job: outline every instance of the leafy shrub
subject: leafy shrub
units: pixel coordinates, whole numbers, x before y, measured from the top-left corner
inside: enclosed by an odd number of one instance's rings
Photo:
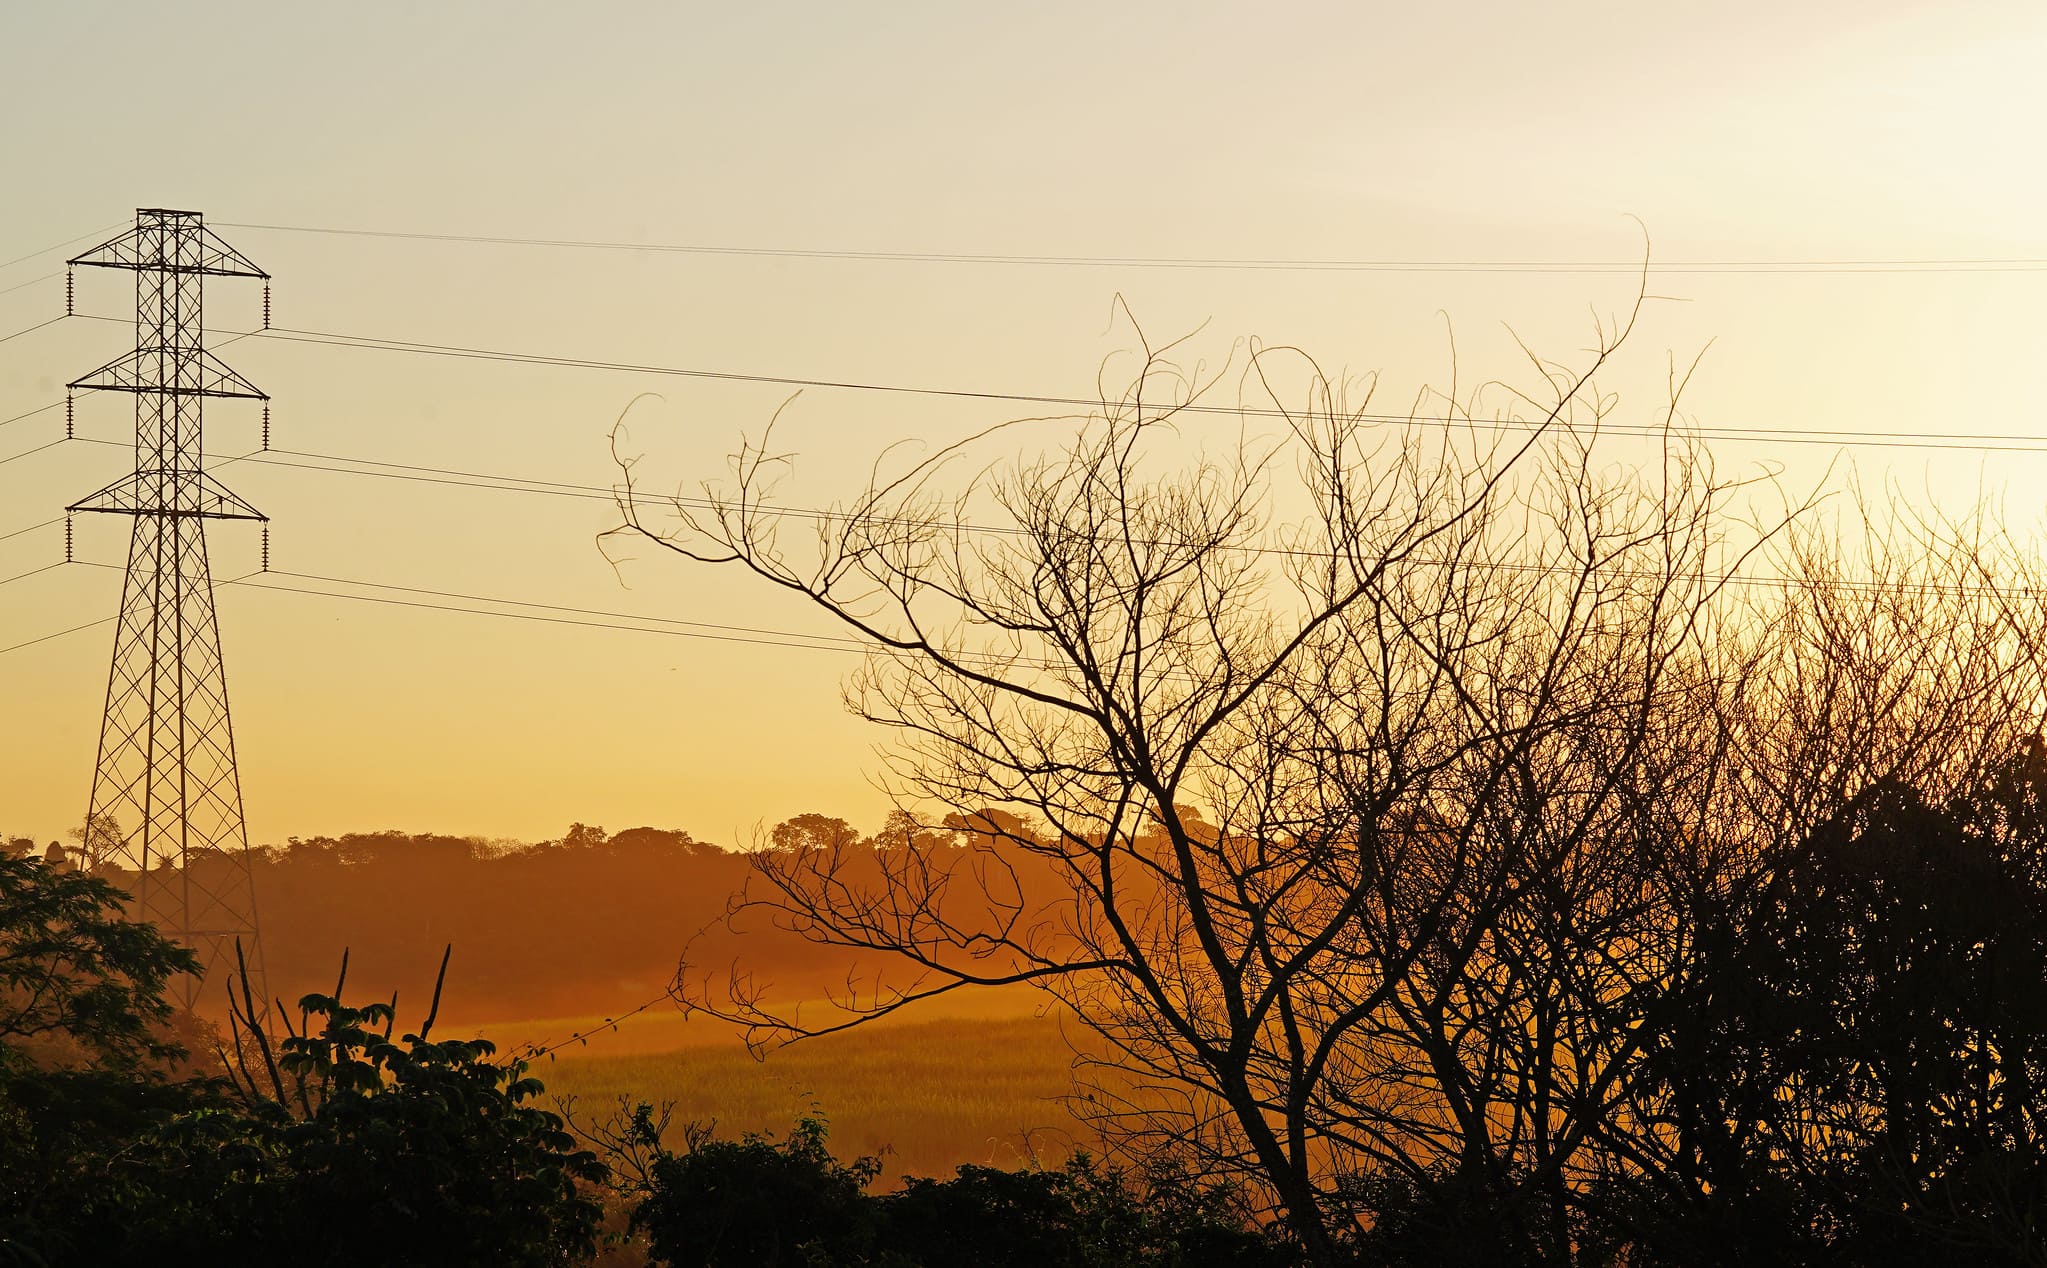
[[[680,1268],[801,1265],[818,1268],[1277,1268],[1293,1259],[1276,1240],[1246,1225],[1232,1209],[1229,1189],[1200,1183],[1166,1167],[1136,1178],[1079,1155],[1060,1168],[1008,1171],[967,1165],[949,1179],[911,1178],[899,1192],[876,1196],[866,1190],[881,1168],[872,1157],[842,1163],[831,1157],[824,1120],[806,1116],[784,1142],[753,1134],[735,1143],[693,1138],[683,1154],[661,1153],[649,1169],[649,1193],[634,1214],[634,1227],[648,1234],[654,1260]]]

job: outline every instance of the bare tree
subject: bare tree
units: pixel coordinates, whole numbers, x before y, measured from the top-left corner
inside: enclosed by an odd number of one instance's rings
[[[1535,968],[1580,1002],[1618,990],[1595,963],[1558,968],[1541,912],[1606,923],[1570,933],[1588,944],[1640,922],[1615,875],[1637,867],[1618,831],[1652,832],[1654,784],[1688,778],[1686,727],[1710,692],[1724,580],[1767,535],[1728,518],[1743,484],[1723,479],[1675,430],[1676,390],[1647,472],[1607,471],[1594,452],[1613,402],[1593,385],[1634,324],[1630,311],[1574,370],[1536,360],[1543,384],[1514,417],[1480,420],[1450,397],[1449,419],[1381,423],[1310,366],[1304,405],[1280,400],[1290,350],[1254,349],[1238,388],[1238,434],[1228,451],[1185,464],[1183,429],[1208,421],[1223,380],[1187,374],[1150,347],[1136,379],[1049,457],[1027,455],[944,489],[1003,429],[876,476],[853,500],[812,518],[815,534],[790,545],[769,435],[736,454],[731,479],[692,498],[649,499],[625,461],[621,527],[699,562],[737,567],[812,602],[874,649],[847,691],[850,707],[893,733],[887,776],[900,805],[1015,816],[959,849],[766,851],[750,901],[815,941],[884,954],[898,966],[824,1024],[799,1025],[747,988],[697,1002],[783,1038],[835,1029],[965,987],[1030,983],[1073,1008],[1127,1087],[1108,1117],[1139,1141],[1166,1141],[1260,1191],[1317,1262],[1328,1262],[1349,1218],[1339,1182],[1362,1169],[1469,1165],[1556,1177],[1587,1131],[1584,1112],[1616,1094],[1629,1043],[1562,1068],[1559,1028],[1583,1023],[1526,985]]]
[[[1053,447],[989,460],[1017,432],[1000,427],[916,461],[885,452],[851,501],[795,517],[775,496],[785,464],[767,433],[735,454],[730,478],[687,497],[649,497],[624,458],[619,528],[703,564],[738,568],[804,600],[857,635],[872,652],[846,688],[849,707],[888,732],[885,781],[900,808],[878,841],[809,831],[760,854],[743,904],[809,939],[871,957],[831,1017],[799,1020],[743,972],[679,974],[690,1000],[773,1043],[845,1028],[963,988],[1029,985],[1064,1004],[1090,1033],[1087,1107],[1111,1139],[1237,1181],[1322,1264],[1369,1222],[1388,1189],[1479,1193],[1524,1258],[1574,1263],[1602,1191],[1652,1168],[1683,1179],[1706,1130],[1650,1071],[1682,1037],[1714,916],[1883,780],[1967,782],[2038,723],[2043,620],[2011,580],[2036,575],[1987,521],[1937,521],[1866,509],[1851,531],[1831,527],[1767,478],[1725,476],[1679,426],[1680,371],[1653,427],[1633,429],[1632,466],[1607,458],[1615,400],[1594,385],[1632,329],[1640,303],[1570,369],[1532,358],[1543,387],[1483,420],[1472,396],[1427,396],[1403,422],[1370,415],[1295,350],[1253,348],[1240,378],[1189,373],[1148,345],[1136,376]]]

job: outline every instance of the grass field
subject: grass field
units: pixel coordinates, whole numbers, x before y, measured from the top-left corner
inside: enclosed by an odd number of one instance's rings
[[[906,1175],[946,1175],[965,1162],[1014,1168],[1033,1154],[1054,1163],[1090,1139],[1060,1100],[1070,1090],[1071,1051],[1056,1018],[1013,1014],[887,1023],[793,1045],[756,1060],[736,1041],[674,1018],[633,1032],[631,1025],[541,1061],[533,1071],[547,1086],[549,1096],[574,1096],[578,1115],[606,1111],[618,1096],[651,1102],[676,1101],[676,1121],[715,1120],[721,1138],[756,1131],[785,1135],[796,1117],[816,1109],[829,1120],[836,1155],[877,1154],[885,1162],[884,1181]],[[647,1051],[650,1035],[695,1039],[663,1051]]]

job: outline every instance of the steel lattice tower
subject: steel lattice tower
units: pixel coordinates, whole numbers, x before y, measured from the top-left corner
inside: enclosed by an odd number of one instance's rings
[[[68,385],[71,389],[124,391],[135,395],[135,471],[66,509],[127,515],[134,520],[84,840],[85,867],[118,869],[135,900],[136,915],[197,951],[209,973],[240,937],[248,951],[256,999],[264,997],[256,907],[205,530],[207,519],[268,520],[203,470],[202,411],[206,397],[269,398],[203,348],[203,287],[208,276],[269,278],[267,274],[207,229],[199,212],[139,208],[134,228],[72,260],[69,264],[131,270],[136,274],[135,350]],[[187,981],[185,1004],[192,1004],[199,983]]]

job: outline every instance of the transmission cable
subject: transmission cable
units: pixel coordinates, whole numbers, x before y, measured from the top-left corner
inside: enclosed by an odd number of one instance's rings
[[[59,560],[0,580],[0,586],[4,586],[30,578],[53,569],[63,567],[67,561]]]
[[[38,407],[23,412],[0,420],[0,426],[5,426],[24,419],[59,408],[64,404],[61,400]]]
[[[0,542],[61,523],[65,517],[60,516],[8,532],[0,535]]]
[[[117,614],[83,624],[50,633],[5,647],[0,647],[0,656],[76,633],[106,625],[120,619]]]
[[[1676,273],[1891,273],[2032,272],[2047,270],[2047,257],[1954,257],[1773,260],[1747,259],[1644,261],[1315,259],[1109,256],[795,248],[481,235],[220,221],[219,226],[264,231],[412,241],[689,255],[816,260],[1090,268],[1182,269],[1202,271],[1597,274]]]
[[[258,570],[218,585],[386,605],[573,626],[742,643],[792,649],[847,652],[866,652],[867,644],[843,636],[807,634],[592,609],[389,584],[353,578]],[[541,609],[575,616],[504,611],[417,599],[346,593],[318,588],[276,584],[259,579],[264,576],[277,576],[396,591],[416,596]],[[123,565],[76,559],[77,566],[125,572]],[[111,621],[111,617],[15,646],[25,646]],[[652,628],[648,626],[677,626],[690,628]]]
[[[626,497],[624,488],[573,484],[293,450],[256,450],[208,465],[209,471],[238,462],[328,474],[394,480],[455,488],[621,503]],[[779,518],[919,525],[960,533],[1029,537],[1031,531],[1021,526],[982,525],[964,521],[869,515],[811,507],[763,504],[749,508],[753,513]],[[1578,576],[1581,568],[1496,560],[1445,561],[1439,566],[1548,575]],[[1906,587],[1919,592],[1952,592],[2034,599],[2047,595],[2047,590],[1993,585],[1949,586],[1927,583]],[[1270,545],[1237,545],[1222,547],[1227,553],[1314,560],[1330,559],[1330,551]],[[1717,586],[1789,586],[1799,583],[1794,578],[1772,575],[1729,573],[1701,578]],[[718,510],[718,504],[708,499],[641,493],[631,496],[632,505]],[[284,461],[268,457],[274,452],[328,461],[397,469],[390,471]],[[542,607],[549,605],[425,590],[447,597]],[[1838,583],[1853,590],[1874,591],[1885,585],[1875,580],[1843,579]],[[78,442],[124,448],[128,442],[80,435]],[[336,578],[314,578],[338,583],[379,586],[383,583]],[[51,519],[5,536],[14,536],[61,521]],[[1655,574],[1629,571],[1610,575],[1650,579]],[[593,613],[649,620],[666,619],[625,614]],[[1146,545],[1171,545],[1147,540]],[[784,631],[754,631],[782,635]]]
[[[49,254],[81,242],[103,238],[122,227],[123,222],[116,222],[98,230],[37,250],[0,262],[0,270],[42,255]]]
[[[1126,403],[1093,398],[934,387],[737,372],[497,350],[280,327],[233,332],[235,338],[260,337],[268,341],[355,348],[448,358],[757,384],[1049,406],[1100,412]],[[1828,445],[1846,447],[1955,450],[1973,452],[2047,452],[2047,444],[2038,437],[2005,433],[1888,432],[1869,429],[1782,428],[1777,427],[1669,429],[1660,426],[1601,423],[1598,430],[1607,434],[1651,439],[1670,434],[1710,441]],[[1557,425],[1534,420],[1338,412],[1338,417],[1362,423],[1469,430],[1540,431]],[[1272,406],[1189,404],[1151,406],[1159,415],[1184,414],[1299,420],[1305,413]],[[91,320],[127,322],[125,318],[80,314]]]
[[[870,640],[848,636],[816,634],[659,617],[391,584],[355,578],[293,573],[280,570],[257,570],[217,585],[342,600],[576,627],[602,629],[790,649],[862,654],[881,649]],[[950,657],[960,662],[999,667],[1017,666],[1050,670],[1070,667],[1063,663],[1037,657],[957,650]],[[319,588],[274,584],[261,579],[268,575],[393,591],[426,598],[405,598],[348,593]],[[0,649],[0,654],[107,623],[119,617],[109,617]],[[541,609],[541,612],[520,612],[465,606],[466,602]],[[123,565],[75,559],[78,566],[125,572]],[[429,602],[436,597],[459,601],[455,603]]]
[[[351,578],[277,570],[272,570],[267,574],[330,584],[363,586],[412,594],[480,603],[499,604],[593,617],[645,622],[713,631],[720,634],[741,633],[846,645],[832,650],[865,650],[867,642],[849,636],[812,634],[656,616],[629,612],[616,612],[566,605],[470,594]]]
[[[65,443],[67,438],[59,437],[46,443],[27,450],[21,451],[0,459],[0,467],[25,458]]]
[[[330,474],[394,480],[452,488],[561,497],[618,504],[626,498],[624,489],[529,480],[524,477],[502,476],[291,450],[252,451],[208,466],[209,471],[237,462]],[[778,518],[916,525],[960,533],[1030,537],[1029,528],[854,513],[801,506],[761,504],[749,508],[752,513]],[[1497,560],[1443,561],[1439,566],[1548,575],[1578,576],[1581,568]],[[1331,551],[1269,545],[1235,545],[1218,548],[1226,553],[1314,560],[1330,559]],[[1926,584],[1909,587],[1916,590],[2037,598],[2047,592],[2020,587],[1976,586],[1957,587]],[[1781,587],[1796,584],[1795,579],[1781,576],[1732,573],[1702,578],[1716,585]],[[718,504],[707,499],[643,493],[632,496],[632,505],[673,506],[718,510]],[[267,457],[278,452],[333,461],[399,468],[394,472],[281,461]],[[1840,584],[1858,590],[1879,589],[1882,582],[1843,578]],[[124,447],[127,442],[83,436],[74,439],[87,444]],[[1653,574],[1629,571],[1610,575],[1649,579]],[[489,602],[519,603],[523,601],[454,595]],[[342,578],[322,578],[348,584],[381,585]],[[53,520],[16,531],[21,534],[59,521]],[[1169,545],[1173,543],[1145,540],[1144,545]]]
[[[67,314],[60,314],[33,325],[16,331],[10,334],[0,337],[0,345],[12,340],[39,330],[63,320]]]
[[[51,273],[28,279],[0,289],[0,296],[2,296],[61,277],[62,273]]]

